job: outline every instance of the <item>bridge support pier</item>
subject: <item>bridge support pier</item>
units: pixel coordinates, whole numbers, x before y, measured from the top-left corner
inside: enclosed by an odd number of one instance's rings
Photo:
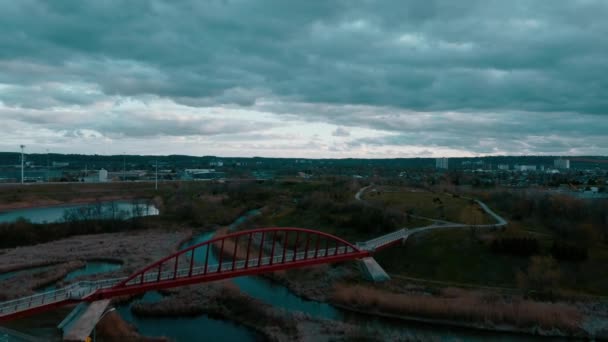
[[[74,309],[58,327],[63,331],[63,341],[85,341],[89,336],[103,315],[110,303],[109,299],[87,303],[82,303]]]
[[[359,260],[359,265],[362,272],[367,279],[374,282],[383,282],[387,281],[391,279],[390,277],[382,268],[376,261],[373,257],[367,257]]]

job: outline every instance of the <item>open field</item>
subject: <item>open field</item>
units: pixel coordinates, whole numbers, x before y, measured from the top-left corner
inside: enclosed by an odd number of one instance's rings
[[[511,326],[515,330],[535,332],[537,327],[547,330],[558,329],[566,335],[575,334],[584,334],[581,330],[580,325],[584,316],[576,307],[564,304],[552,303],[541,303],[520,298],[511,298],[506,300],[498,296],[478,291],[468,291],[452,288],[443,289],[437,296],[430,296],[422,294],[394,293],[360,285],[350,286],[339,285],[335,289],[332,296],[333,301],[369,312],[380,312],[400,316],[419,316],[434,319],[468,323],[493,329],[501,325]]]
[[[475,232],[468,229],[453,229],[455,230],[433,231],[413,236],[402,246],[395,246],[376,254],[375,258],[389,274],[400,275],[431,280],[487,286],[508,287],[519,287],[517,276],[518,272],[526,273],[531,259],[525,257],[493,252],[490,245],[494,238],[514,236],[525,236],[537,238],[540,245],[539,255],[549,255],[553,239],[549,236],[538,236],[520,231],[515,232],[508,229],[504,232]],[[565,293],[580,293],[604,296],[608,295],[608,273],[596,271],[608,263],[608,249],[601,247],[594,247],[589,249],[589,259],[582,262],[556,261],[560,275],[557,287],[549,290],[559,290]]]
[[[358,229],[355,227],[351,227],[346,223],[337,224],[336,222],[346,222],[355,219],[352,213],[345,213],[328,216],[324,216],[318,212],[303,209],[292,206],[284,206],[281,210],[272,213],[268,213],[254,220],[255,227],[298,227],[322,231],[344,239],[352,243],[369,240],[390,231],[405,227],[417,227],[430,224],[427,220],[413,219],[407,221],[405,217],[401,220],[391,230],[385,230],[381,223],[373,223],[369,225],[369,229]]]
[[[379,205],[386,208],[392,208],[415,215],[454,222],[476,225],[494,223],[494,221],[490,216],[486,214],[480,206],[468,199],[461,198],[451,194],[443,193],[435,193],[417,189],[390,187],[392,188],[376,187],[376,191],[372,190],[365,193],[363,199],[374,205]]]
[[[419,278],[464,283],[471,283],[496,286],[517,286],[515,276],[518,270],[526,267],[528,262],[526,258],[494,254],[484,242],[472,237],[472,233],[467,229],[452,229],[426,232],[410,237],[403,246],[395,246],[380,252],[374,257],[387,272]]]

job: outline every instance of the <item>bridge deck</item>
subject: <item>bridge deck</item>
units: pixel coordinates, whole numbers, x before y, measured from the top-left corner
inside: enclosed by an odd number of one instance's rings
[[[5,317],[10,317],[19,313],[31,313],[39,311],[43,308],[58,306],[71,302],[79,302],[88,298],[98,291],[111,289],[127,277],[96,281],[83,281],[75,283],[63,288],[6,302],[0,303],[0,321]],[[250,259],[246,266],[244,260],[223,262],[219,264],[192,267],[192,270],[184,268],[162,272],[159,277],[156,273],[146,274],[143,279],[137,278],[129,282],[126,286],[144,285],[148,284],[153,285],[159,283],[204,276],[223,274],[227,276],[232,272],[248,269],[253,269],[264,266],[287,264],[300,261],[311,260],[315,257],[315,250],[305,252],[299,252],[295,254],[291,252],[281,253],[271,259],[270,257]],[[333,257],[355,252],[351,247],[340,247],[318,250],[315,258]]]

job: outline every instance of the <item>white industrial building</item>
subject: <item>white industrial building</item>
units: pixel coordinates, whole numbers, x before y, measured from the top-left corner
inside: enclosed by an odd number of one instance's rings
[[[500,164],[496,167],[500,170],[505,170],[505,171],[510,169],[510,168],[509,164]]]
[[[554,167],[557,169],[570,169],[570,160],[566,159],[557,159],[555,160],[554,161]]]
[[[89,183],[108,182],[108,171],[104,169],[100,169],[99,171],[90,175],[85,172],[85,176],[81,178],[81,182]]]
[[[98,174],[99,178],[98,177],[99,182],[108,182],[108,171],[104,169],[100,169]]]

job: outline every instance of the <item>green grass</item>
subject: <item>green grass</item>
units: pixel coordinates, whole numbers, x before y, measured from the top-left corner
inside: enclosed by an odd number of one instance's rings
[[[379,193],[370,192],[365,195],[365,200],[388,207],[392,207],[402,211],[406,211],[416,215],[462,223],[471,224],[485,224],[494,222],[493,218],[486,214],[477,204],[473,203],[469,200],[442,193],[434,193],[423,191],[411,191],[407,189],[403,189],[398,192],[385,192],[381,190]]]
[[[437,230],[411,237],[404,246],[398,245],[375,254],[375,258],[386,271],[393,274],[436,281],[500,287],[517,287],[516,272],[520,270],[526,271],[529,263],[528,258],[495,253],[491,251],[489,244],[473,236],[469,229],[458,229],[454,230]],[[561,274],[560,289],[569,292],[608,296],[608,272],[602,272],[608,264],[608,248],[600,245],[589,249],[589,259],[581,263],[558,261]],[[547,236],[524,235],[507,230],[506,232],[486,233],[503,237],[515,235],[535,237],[539,240],[542,255],[549,255],[553,239]]]
[[[377,254],[376,259],[387,272],[406,276],[446,282],[468,283],[495,286],[516,286],[515,275],[519,267],[525,268],[528,262],[527,258],[514,257],[492,253],[489,247],[483,242],[472,237],[470,230],[466,229],[457,229],[455,230],[433,231],[411,237],[405,245],[392,247]]]
[[[580,264],[569,262],[560,262],[560,266],[562,274],[562,285],[563,287],[576,292],[583,292],[596,295],[608,296],[608,272],[606,272],[606,265],[608,265],[608,249],[597,246],[589,250],[589,260]]]
[[[320,215],[312,211],[299,210],[293,207],[288,207],[274,215],[266,215],[258,219],[256,223],[259,226],[297,227],[318,230],[337,236],[353,243],[360,241],[364,241],[376,237],[373,233],[366,234],[346,228],[341,228],[329,223],[323,222]]]

